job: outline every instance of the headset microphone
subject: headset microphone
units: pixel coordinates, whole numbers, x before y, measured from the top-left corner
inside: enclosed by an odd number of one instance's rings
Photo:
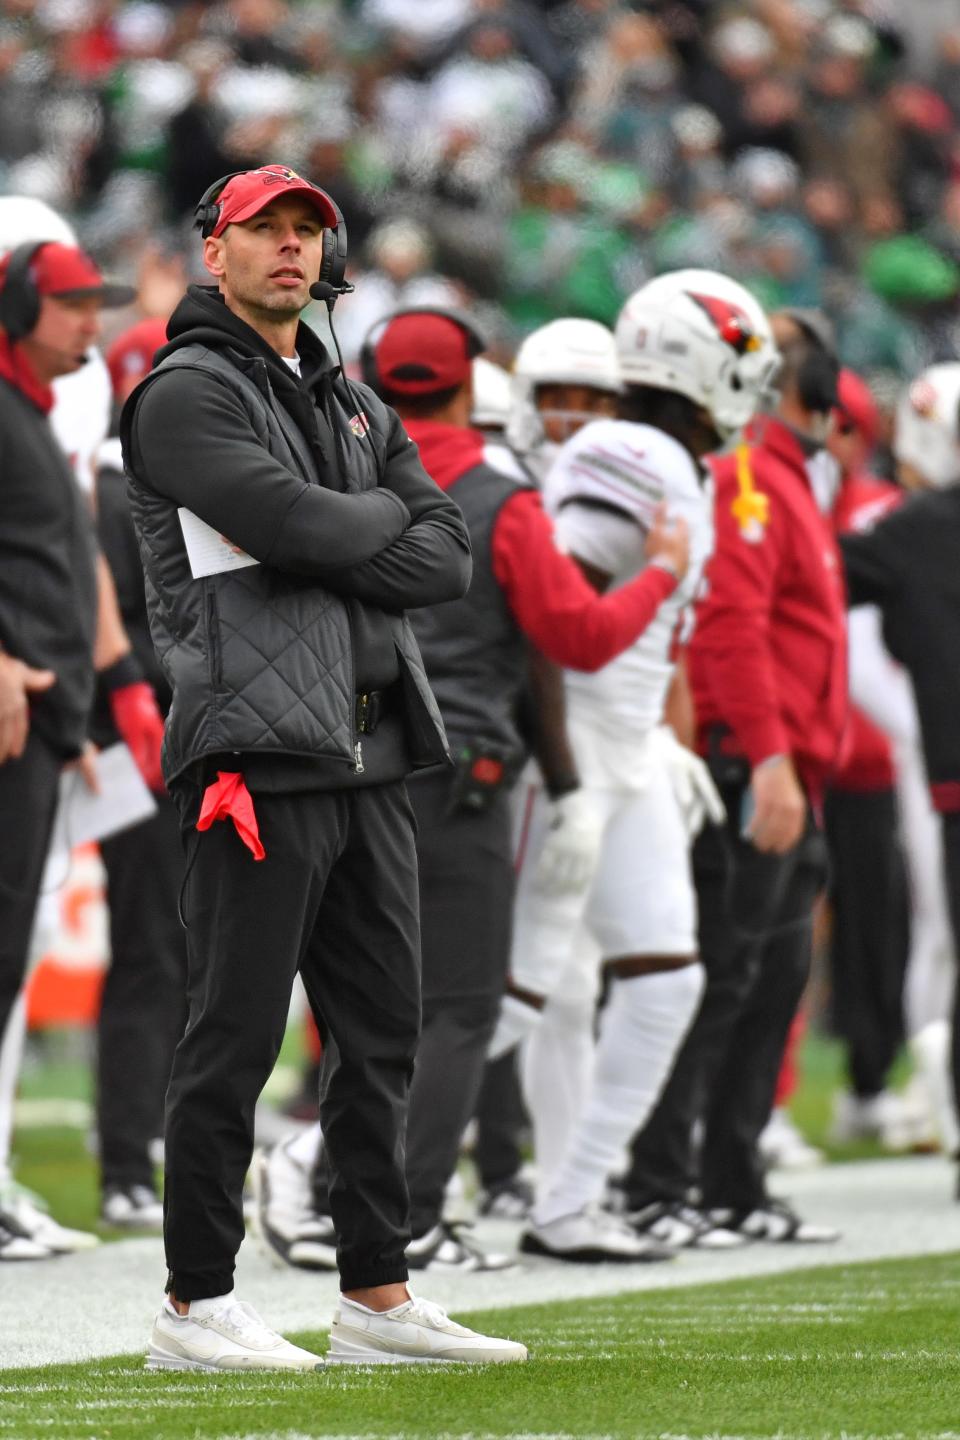
[[[355,287],[352,283],[344,282],[336,286],[324,280],[319,280],[310,286],[309,292],[312,298],[326,303],[331,312],[336,299],[340,296],[354,292]]]

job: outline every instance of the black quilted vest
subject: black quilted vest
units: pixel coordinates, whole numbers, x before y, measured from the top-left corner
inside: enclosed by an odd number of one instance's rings
[[[204,756],[231,751],[305,755],[343,762],[345,774],[354,763],[355,733],[353,651],[347,605],[314,580],[285,574],[264,564],[194,580],[190,571],[175,503],[150,488],[128,469],[131,506],[145,572],[147,606],[153,643],[173,693],[163,746],[163,771],[168,783]],[[273,394],[264,361],[194,343],[176,350],[147,377],[144,387],[165,370],[178,366],[214,374],[237,393],[258,439],[273,457],[313,484],[319,479],[306,441]],[[395,639],[404,698],[407,745],[413,769],[436,764],[447,757],[443,726],[408,620],[402,615],[386,617]],[[377,427],[376,401],[368,409],[374,450],[358,449],[345,477],[348,491],[374,488],[385,442]]]
[[[413,628],[454,754],[465,744],[490,743],[513,762],[521,758],[525,748],[517,727],[517,712],[527,676],[527,644],[512,615],[493,568],[492,543],[494,527],[502,505],[525,484],[483,463],[465,472],[444,491],[460,507],[469,532],[474,563],[471,585],[464,598],[412,612]]]

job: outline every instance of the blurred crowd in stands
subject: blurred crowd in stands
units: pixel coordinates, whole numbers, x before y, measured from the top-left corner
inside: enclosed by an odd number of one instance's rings
[[[626,296],[652,275],[687,265],[717,268],[745,283],[769,310],[781,305],[822,306],[838,325],[843,362],[867,378],[882,404],[919,367],[960,354],[960,14],[951,0],[901,7],[878,0],[559,0],[180,0],[0,0],[0,192],[40,197],[68,216],[95,257],[140,285],[140,312],[167,314],[195,262],[189,227],[196,198],[216,176],[283,157],[337,196],[350,226],[352,277],[364,283],[337,311],[345,353],[353,360],[368,326],[399,303],[461,303],[480,315],[505,358],[524,334],[555,317],[576,314],[611,324]]]

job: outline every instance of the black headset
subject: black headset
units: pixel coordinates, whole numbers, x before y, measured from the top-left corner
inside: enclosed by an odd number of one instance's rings
[[[21,244],[12,250],[8,259],[3,287],[0,291],[0,325],[12,343],[18,341],[31,333],[38,321],[41,307],[41,297],[31,274],[31,267],[34,257],[47,241],[32,241]]]
[[[804,351],[796,366],[795,378],[800,401],[807,410],[827,415],[837,404],[840,365],[833,325],[821,311],[799,307],[786,307],[779,312],[792,320],[801,329]]]
[[[348,252],[347,228],[341,209],[330,195],[320,187],[307,182],[330,206],[336,217],[336,225],[323,228],[323,248],[318,281],[311,286],[311,293],[315,299],[326,300],[330,307],[339,295],[352,292],[354,287],[344,281]],[[194,224],[204,239],[211,236],[219,221],[221,210],[219,199],[229,180],[251,172],[242,169],[222,176],[206,190],[195,208]]]
[[[386,327],[393,321],[406,315],[433,315],[450,320],[463,331],[467,339],[468,357],[474,359],[488,348],[487,340],[476,324],[462,312],[438,306],[415,305],[398,309],[376,321],[365,337],[360,348],[358,362],[363,382],[380,396],[385,387],[376,365],[376,347]]]

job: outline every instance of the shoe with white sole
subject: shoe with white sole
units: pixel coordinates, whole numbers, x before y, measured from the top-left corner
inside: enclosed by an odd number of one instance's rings
[[[747,1242],[747,1237],[737,1232],[716,1224],[709,1214],[691,1205],[679,1202],[656,1202],[629,1214],[627,1221],[638,1234],[648,1236],[671,1248],[693,1248],[719,1250],[743,1247]]]
[[[406,1249],[405,1258],[410,1269],[452,1273],[457,1272],[503,1271],[515,1267],[516,1261],[514,1257],[494,1252],[485,1252],[466,1232],[470,1228],[464,1223],[442,1222],[422,1236],[411,1240]]]
[[[0,1214],[17,1223],[20,1233],[55,1254],[77,1253],[95,1248],[101,1243],[95,1234],[60,1225],[48,1212],[45,1201],[27,1188],[13,1182],[0,1188]]]
[[[254,1154],[250,1172],[254,1198],[253,1227],[268,1258],[277,1268],[286,1265],[316,1271],[333,1271],[337,1269],[337,1237],[332,1218],[315,1210],[309,1172],[289,1154],[285,1144],[279,1144],[269,1151],[259,1150]]]
[[[496,1363],[522,1362],[527,1359],[526,1347],[514,1341],[482,1335],[451,1320],[440,1306],[412,1295],[407,1302],[386,1312],[377,1313],[341,1297],[331,1328],[327,1363],[351,1364]]]
[[[22,1232],[14,1219],[0,1212],[0,1262],[7,1262],[48,1259],[52,1258],[54,1252]]]
[[[649,1236],[640,1235],[626,1222],[603,1211],[588,1209],[541,1224],[532,1223],[521,1237],[519,1247],[521,1252],[571,1263],[639,1263],[663,1261],[675,1258],[675,1251]]]
[[[846,1144],[862,1140],[874,1140],[888,1150],[896,1152],[908,1151],[923,1133],[925,1117],[915,1101],[895,1092],[886,1090],[867,1097],[858,1096],[850,1092],[841,1092],[836,1096],[830,1139],[835,1144]]]
[[[534,1187],[530,1180],[519,1173],[481,1192],[478,1198],[477,1207],[479,1215],[497,1219],[520,1220],[528,1218],[534,1203]]]
[[[810,1144],[798,1129],[786,1108],[781,1106],[774,1109],[758,1140],[758,1147],[762,1160],[767,1167],[791,1171],[800,1171],[819,1167],[827,1160],[824,1152]]]
[[[251,1305],[237,1300],[231,1295],[192,1303],[188,1315],[180,1316],[166,1298],[157,1316],[149,1344],[145,1368],[151,1370],[202,1371],[246,1371],[255,1370],[320,1371],[324,1365],[322,1357],[295,1346],[267,1326]]]
[[[832,1243],[840,1239],[840,1232],[835,1228],[806,1221],[799,1217],[788,1203],[779,1199],[767,1199],[762,1206],[749,1211],[713,1210],[709,1212],[714,1223],[730,1229],[748,1239],[776,1243],[790,1243],[807,1244]]]
[[[101,1218],[104,1224],[124,1229],[157,1231],[163,1228],[163,1205],[156,1193],[148,1185],[137,1184],[123,1187],[111,1187],[105,1191],[101,1208]]]

